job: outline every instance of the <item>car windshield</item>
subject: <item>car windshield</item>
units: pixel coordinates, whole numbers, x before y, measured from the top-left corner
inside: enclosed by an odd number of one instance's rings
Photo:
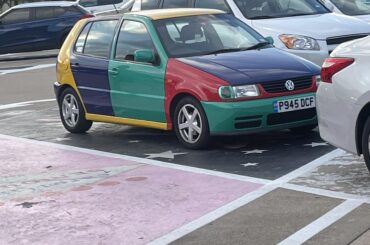
[[[334,5],[343,13],[347,15],[353,15],[351,16],[358,15],[365,15],[370,14],[370,2],[366,4],[366,1],[362,0],[331,0]]]
[[[276,18],[296,16],[305,15],[310,15],[327,13],[331,12],[325,7],[317,0],[235,0],[236,5],[238,6],[240,10],[247,19],[263,19]]]
[[[183,17],[164,19],[153,21],[163,45],[169,57],[186,57],[221,53],[234,52],[271,46],[263,37],[247,25],[230,15],[226,14],[218,14],[214,15],[206,15]]]

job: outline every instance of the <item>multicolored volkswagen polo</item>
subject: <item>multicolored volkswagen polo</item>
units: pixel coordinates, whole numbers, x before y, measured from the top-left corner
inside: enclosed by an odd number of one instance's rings
[[[308,61],[273,47],[271,39],[263,37],[247,25],[230,15],[218,10],[200,9],[168,9],[126,13],[119,16],[103,16],[79,21],[70,33],[60,51],[57,63],[57,81],[55,85],[55,92],[58,100],[62,122],[65,128],[72,133],[82,133],[88,131],[94,121],[141,126],[165,130],[174,130],[180,142],[187,147],[195,149],[205,147],[212,135],[243,134],[270,130],[289,129],[300,131],[310,130],[317,126],[315,106],[316,78],[320,73],[320,68]]]

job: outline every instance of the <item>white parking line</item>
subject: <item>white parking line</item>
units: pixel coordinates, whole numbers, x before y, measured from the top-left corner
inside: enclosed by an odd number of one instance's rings
[[[0,75],[4,75],[9,74],[22,72],[27,71],[42,69],[46,68],[53,67],[56,65],[54,64],[41,64],[43,65],[38,65],[30,67],[18,69],[1,70]]]
[[[10,136],[0,134],[1,138],[15,139],[35,144],[50,146],[60,149],[75,151],[90,154],[140,162],[151,165],[196,173],[200,174],[204,174],[242,181],[246,181],[265,185],[261,188],[242,197],[203,216],[153,241],[149,244],[153,245],[162,244],[167,244],[176,240],[225,215],[251,202],[280,187],[310,193],[345,199],[346,201],[323,216],[286,239],[282,242],[288,242],[295,241],[295,244],[300,241],[305,241],[321,231],[366,201],[357,198],[354,201],[352,196],[345,194],[334,195],[334,192],[318,189],[306,187],[300,187],[296,185],[290,184],[288,182],[312,170],[334,158],[345,154],[344,151],[337,149],[273,181],[262,179],[226,173],[174,164],[153,160],[117,154],[53,143]],[[49,99],[45,100],[31,101],[4,105],[0,105],[0,110],[5,109],[26,106],[34,103],[54,101],[56,99]]]
[[[290,236],[277,245],[293,245],[302,244],[326,228],[333,224],[340,219],[361,205],[362,205],[362,202],[357,200],[347,200],[322,216],[316,220],[295,233]]]
[[[14,103],[10,104],[0,105],[0,110],[16,108],[22,107],[29,106],[35,103],[39,103],[46,102],[56,101],[56,99],[44,99],[42,100],[38,100],[22,102]]]
[[[240,198],[214,211],[191,222],[149,243],[151,245],[164,245],[174,241],[184,236],[229,213],[247,204],[280,187],[284,184],[309,171],[344,153],[343,151],[337,149],[309,163],[286,175],[282,177],[268,183],[263,187]]]

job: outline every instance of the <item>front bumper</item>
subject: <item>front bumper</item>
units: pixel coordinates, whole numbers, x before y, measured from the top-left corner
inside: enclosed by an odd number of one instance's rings
[[[303,94],[263,99],[244,101],[232,102],[202,102],[202,105],[206,113],[208,120],[211,135],[239,134],[248,133],[253,133],[265,131],[277,130],[315,124],[317,123],[316,110],[315,108],[283,113],[278,113],[274,112],[273,103],[278,100],[283,100],[310,96],[314,96],[316,93],[305,93]]]

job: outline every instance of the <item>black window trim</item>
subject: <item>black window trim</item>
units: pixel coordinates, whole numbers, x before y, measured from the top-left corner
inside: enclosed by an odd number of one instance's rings
[[[112,60],[118,62],[123,62],[127,63],[140,64],[150,66],[154,66],[156,67],[161,65],[162,63],[162,61],[159,55],[156,47],[152,37],[144,21],[134,19],[126,18],[128,19],[123,18],[118,28],[117,35],[114,46],[115,50],[114,49],[113,57],[111,57]],[[138,22],[144,25],[152,41],[153,45],[155,49],[155,54],[154,54],[157,60],[158,61],[154,63],[140,62],[130,60],[126,60],[116,59],[117,44],[122,26],[125,21],[129,21]],[[113,46],[114,45],[110,46],[113,47]]]
[[[103,19],[90,21],[86,22],[79,32],[76,39],[75,38],[72,50],[72,53],[77,56],[81,56],[94,58],[104,60],[108,60],[108,62],[111,58],[112,44],[113,46],[114,36],[116,35],[118,24],[119,26],[120,19],[118,18],[112,18],[110,19]],[[113,34],[113,38],[111,42],[108,54],[108,57],[106,58],[89,54],[81,53],[76,52],[75,48],[79,37],[86,26],[91,23],[91,25],[86,35],[85,42],[84,40],[83,52],[85,49],[86,41],[94,22],[105,21],[113,21],[115,20],[117,21],[117,25],[116,26]]]

